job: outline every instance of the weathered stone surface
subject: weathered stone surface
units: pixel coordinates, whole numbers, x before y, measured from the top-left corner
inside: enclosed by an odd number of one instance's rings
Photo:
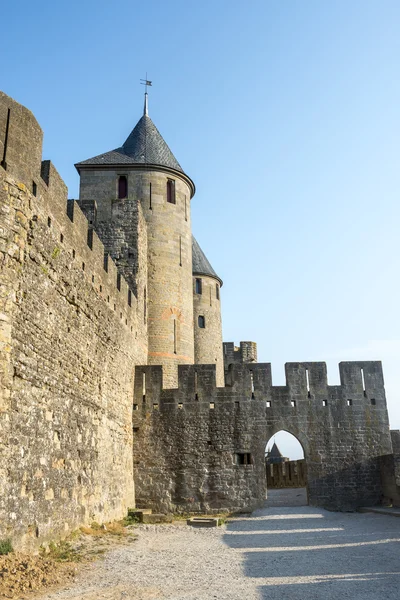
[[[219,524],[219,519],[217,518],[208,518],[194,517],[187,520],[187,524],[190,526],[202,528],[206,528],[217,527]]]
[[[8,170],[0,169],[0,204],[1,224],[0,247],[1,285],[0,302],[0,364],[1,381],[0,426],[1,492],[0,503],[0,538],[12,536],[14,547],[27,548],[64,534],[83,523],[121,518],[134,503],[131,447],[132,443],[131,408],[134,375],[133,364],[147,362],[147,340],[142,316],[137,309],[136,298],[128,305],[128,287],[124,279],[118,290],[116,266],[111,262],[107,273],[104,269],[104,249],[95,233],[91,249],[87,243],[88,222],[76,205],[72,223],[66,213],[67,200],[66,189],[51,163],[45,165],[46,182],[41,177],[41,164],[36,162],[37,147],[32,147],[32,158],[26,169],[18,168],[17,149],[28,143],[28,139],[17,138],[31,114],[7,97],[0,96],[0,126],[9,106],[13,125],[8,140]],[[28,177],[34,179],[36,197],[29,189]],[[29,147],[18,154],[24,162]],[[39,132],[31,143],[39,143]],[[21,182],[8,173],[24,178]]]
[[[283,429],[295,435],[303,446],[308,472],[308,495],[310,504],[332,509],[347,510],[379,502],[382,491],[380,480],[380,456],[392,452],[381,366],[379,362],[340,363],[341,386],[328,386],[325,363],[290,363],[285,366],[287,386],[272,386],[270,364],[232,364],[229,380],[224,388],[215,387],[215,365],[179,366],[179,388],[163,390],[161,367],[137,367],[135,400],[138,410],[134,410],[134,468],[137,500],[142,504],[161,511],[207,513],[255,508],[263,503],[266,491],[264,454],[267,441],[278,431]],[[237,455],[243,453],[251,454],[251,464],[238,464]],[[139,373],[146,373],[146,394],[143,402]],[[364,375],[366,390],[363,389],[361,369]],[[310,389],[308,392],[306,371],[308,371]]]

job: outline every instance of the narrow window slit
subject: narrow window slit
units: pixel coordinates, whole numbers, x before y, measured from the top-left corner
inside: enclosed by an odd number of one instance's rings
[[[174,354],[177,354],[177,328],[176,317],[173,321],[173,325],[174,331],[173,329],[174,337]]]
[[[253,372],[254,371],[250,370],[251,389],[251,398],[254,399],[255,397],[254,391],[255,393],[254,382]]]
[[[310,370],[306,369],[306,377],[307,393],[307,397],[310,398],[311,398],[310,386],[309,379],[309,371]]]
[[[363,389],[363,393],[364,397],[367,397],[365,382],[364,374],[364,370],[365,369],[361,368],[361,376]]]
[[[121,175],[118,179],[118,199],[123,199],[127,198],[128,192],[128,185],[127,178],[125,175]]]
[[[146,397],[146,374],[144,371],[142,374],[142,396],[143,402],[145,401]]]
[[[152,185],[150,181],[149,186],[149,209],[152,210]]]
[[[167,179],[167,202],[172,204],[176,204],[175,185],[175,180],[169,179]]]

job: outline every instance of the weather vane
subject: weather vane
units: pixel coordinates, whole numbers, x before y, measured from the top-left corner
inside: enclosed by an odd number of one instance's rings
[[[147,78],[147,71],[146,73],[146,79],[140,79],[141,85],[145,85],[145,93],[147,93],[147,88],[148,86],[152,86],[152,81],[149,81]]]
[[[144,110],[143,114],[146,116],[148,116],[148,97],[147,90],[148,86],[152,86],[152,81],[149,81],[147,78],[147,71],[146,74],[146,79],[141,79],[140,82],[143,85],[145,85],[144,105]]]

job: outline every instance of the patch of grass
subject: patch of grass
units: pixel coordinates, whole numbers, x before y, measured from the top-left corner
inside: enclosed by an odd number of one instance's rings
[[[46,555],[47,556],[58,562],[78,562],[83,558],[72,546],[68,541],[64,540],[58,543],[51,542],[49,545],[48,551]]]
[[[53,251],[51,257],[53,258],[51,259],[56,259],[59,255],[61,250],[60,249],[60,248],[56,246]]]
[[[0,555],[6,555],[14,551],[13,550],[11,539],[7,538],[9,539],[1,539],[0,542]]]
[[[135,525],[139,523],[140,521],[139,516],[136,514],[131,514],[133,513],[129,514],[120,521],[118,522],[124,527]]]

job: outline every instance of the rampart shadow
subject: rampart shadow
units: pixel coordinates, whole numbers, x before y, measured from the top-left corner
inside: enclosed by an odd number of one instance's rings
[[[228,524],[224,540],[229,547],[243,551],[243,569],[246,577],[260,579],[260,600],[307,600],[312,598],[328,600],[339,597],[357,600],[375,600],[379,598],[398,600],[400,587],[400,519],[374,515],[333,513],[307,507],[257,510],[253,517],[241,519]]]

